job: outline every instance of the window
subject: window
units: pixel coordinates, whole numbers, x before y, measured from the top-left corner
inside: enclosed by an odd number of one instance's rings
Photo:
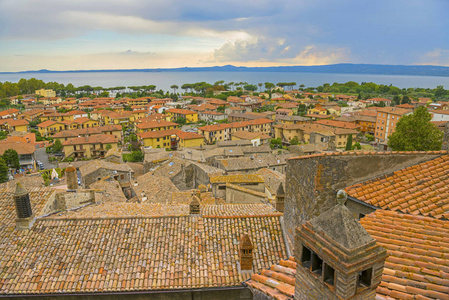
[[[303,245],[302,252],[301,261],[302,265],[306,268],[309,268],[311,263],[311,250],[304,246]]]
[[[160,138],[157,138],[157,142],[161,141],[160,140]]]
[[[323,281],[328,284],[332,286],[336,285],[335,284],[335,271],[332,267],[325,263],[324,266],[324,272]]]
[[[369,287],[371,286],[372,276],[372,268],[370,268],[363,271],[359,272],[358,277],[358,286],[361,287]]]
[[[220,190],[222,190],[226,189],[226,186],[225,185],[222,185],[218,186],[219,191]]]
[[[120,177],[121,180],[124,180],[125,177],[124,174],[121,174]]]
[[[323,261],[322,260],[316,253],[312,253],[311,265],[312,267],[311,269],[313,273],[314,273],[321,276],[322,272]]]

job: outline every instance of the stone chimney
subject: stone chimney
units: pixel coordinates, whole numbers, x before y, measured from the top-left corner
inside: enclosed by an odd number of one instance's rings
[[[347,194],[340,190],[337,194],[337,205],[313,219],[305,223],[296,229],[295,255],[298,262],[295,283],[295,300],[318,299],[331,299],[335,300],[350,299],[354,300],[375,299],[377,287],[380,283],[387,252],[367,232],[354,217],[345,205]]]
[[[74,192],[76,191],[78,187],[77,172],[75,166],[74,168],[71,164],[66,168],[65,172],[66,176],[67,188],[67,192]]]
[[[16,223],[16,229],[22,230],[29,229],[33,224],[35,219],[32,211],[29,194],[27,190],[20,184],[22,183],[17,183],[15,192],[13,196],[15,204],[17,216]]]
[[[190,210],[190,216],[200,216],[200,202],[198,197],[194,195],[191,197],[191,201],[189,206]]]
[[[246,232],[241,238],[239,245],[239,250],[240,270],[243,271],[252,271],[253,269],[253,245],[249,236]]]
[[[285,192],[283,187],[283,183],[281,183],[278,188],[275,199],[275,209],[280,212],[284,212],[284,208]]]

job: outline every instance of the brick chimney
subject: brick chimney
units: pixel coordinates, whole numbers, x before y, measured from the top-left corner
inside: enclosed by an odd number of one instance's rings
[[[239,245],[239,249],[240,269],[242,271],[252,271],[253,269],[253,245],[249,236],[246,232],[241,238]]]
[[[200,203],[199,198],[195,195],[194,194],[191,198],[191,201],[189,206],[190,210],[190,216],[200,216]]]
[[[22,230],[29,229],[33,224],[35,219],[33,214],[28,191],[18,182],[16,186],[15,192],[13,196],[15,204],[17,216],[16,223],[16,229]]]
[[[354,217],[345,205],[347,194],[341,190],[337,194],[337,205],[313,219],[296,228],[295,256],[298,261],[295,284],[295,300],[322,299],[343,300],[341,299],[364,300],[375,299],[377,287],[380,283],[387,252],[367,232]]]

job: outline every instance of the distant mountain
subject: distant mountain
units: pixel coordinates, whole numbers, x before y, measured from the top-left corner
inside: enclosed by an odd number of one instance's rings
[[[0,72],[0,74],[42,73],[67,73],[74,72],[78,73],[85,72],[293,72],[316,73],[336,73],[359,74],[371,74],[394,75],[412,75],[435,76],[449,76],[449,67],[426,65],[389,65],[367,64],[338,64],[314,66],[288,66],[266,67],[238,67],[231,65],[208,67],[198,67],[192,68],[188,67],[178,68],[137,69],[94,70],[79,70],[53,71],[44,69],[35,71],[9,72]]]

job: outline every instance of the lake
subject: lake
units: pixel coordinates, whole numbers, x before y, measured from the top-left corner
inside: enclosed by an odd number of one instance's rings
[[[303,84],[307,87],[315,87],[327,83],[331,84],[335,82],[342,83],[350,81],[360,82],[373,82],[379,84],[393,85],[402,88],[416,87],[427,88],[435,88],[439,85],[443,85],[447,90],[449,87],[449,77],[429,76],[385,75],[353,74],[325,73],[274,72],[210,72],[81,72],[59,73],[33,73],[11,74],[0,74],[0,82],[9,81],[16,82],[22,78],[35,78],[40,79],[46,82],[53,81],[65,84],[71,83],[75,86],[87,85],[104,87],[127,86],[156,85],[157,89],[169,90],[171,85],[177,84],[179,87],[185,83],[192,83],[205,81],[212,84],[217,81],[222,80],[226,82],[246,82],[253,84],[268,82],[276,83],[281,82],[296,82],[298,85]],[[178,92],[182,92],[181,88]]]

